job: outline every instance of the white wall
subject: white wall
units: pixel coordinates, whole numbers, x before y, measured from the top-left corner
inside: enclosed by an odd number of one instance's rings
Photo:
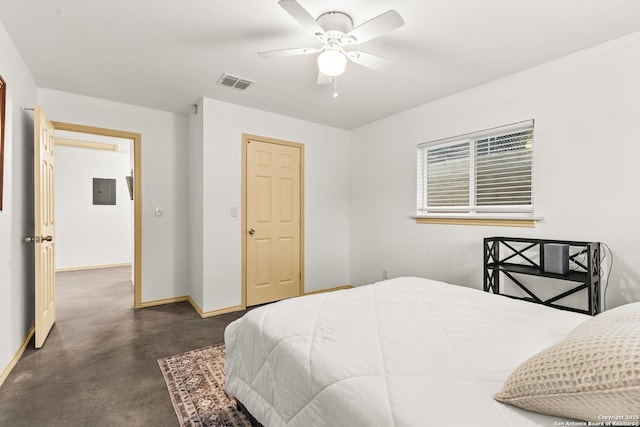
[[[22,107],[34,107],[36,100],[36,87],[33,78],[6,32],[4,25],[0,24],[0,72],[7,85],[4,167],[4,182],[3,209],[0,213],[0,373],[4,370],[20,346],[33,323],[34,286],[33,269],[33,246],[22,243],[22,238],[33,234],[33,122],[32,113],[22,111]]]
[[[133,202],[130,197],[125,177],[131,173],[129,148],[118,152],[59,145],[55,149],[56,171],[55,177],[56,259],[56,269],[61,269],[131,263],[133,258]],[[116,180],[116,205],[93,205],[93,178],[107,178]]]
[[[640,246],[636,240],[640,234],[640,223],[637,218],[640,207],[640,194],[636,188],[640,182],[638,123],[640,110],[640,32],[625,37],[355,129],[350,134],[350,278],[357,285],[381,279],[382,267],[389,267],[391,276],[414,274],[478,288],[482,287],[482,238],[497,235],[579,240],[604,242],[613,250],[615,261],[607,295],[608,307],[640,299]],[[497,228],[476,226],[418,225],[408,218],[416,210],[416,147],[419,143],[493,127],[531,118],[535,119],[534,201],[536,213],[546,219],[534,229]]]
[[[142,133],[142,171],[136,171],[137,176],[142,176],[142,302],[188,295],[188,249],[187,164],[187,116],[135,106],[110,101],[40,88],[38,92],[38,103],[51,120]],[[164,217],[154,217],[155,206],[164,209]]]
[[[203,126],[203,203],[202,207],[203,223],[203,310],[207,311],[241,305],[241,217],[231,218],[231,206],[241,207],[241,164],[242,134],[245,133],[303,143],[305,148],[305,292],[342,285],[348,282],[348,191],[346,183],[348,179],[348,135],[347,131],[205,98],[202,102]]]

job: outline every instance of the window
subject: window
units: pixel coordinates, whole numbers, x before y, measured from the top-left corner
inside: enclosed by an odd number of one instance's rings
[[[473,213],[533,213],[532,186],[533,143],[533,120],[488,130],[418,145],[417,207],[418,215],[432,214]]]

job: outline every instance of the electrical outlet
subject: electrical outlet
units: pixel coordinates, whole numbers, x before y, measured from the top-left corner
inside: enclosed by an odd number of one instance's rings
[[[382,272],[383,279],[388,279],[389,277],[389,269],[385,267]]]

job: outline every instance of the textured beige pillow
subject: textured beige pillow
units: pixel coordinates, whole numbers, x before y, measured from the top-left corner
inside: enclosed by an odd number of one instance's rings
[[[587,330],[607,324],[627,322],[640,322],[640,302],[631,303],[617,307],[599,314],[576,327],[570,334],[580,333]]]
[[[612,416],[628,416],[628,419],[617,419],[621,421],[639,422],[640,412],[640,322],[607,323],[571,335],[562,342],[535,355],[518,367],[509,377],[500,392],[495,395],[496,400],[535,412],[593,422],[606,422]]]

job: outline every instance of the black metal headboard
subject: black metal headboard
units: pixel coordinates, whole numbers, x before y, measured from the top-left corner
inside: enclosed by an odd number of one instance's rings
[[[590,242],[502,237],[484,238],[484,291],[533,302],[560,309],[593,315],[600,313],[600,242]],[[551,296],[539,297],[539,289],[525,284],[523,276],[535,276],[572,282],[577,285]],[[545,268],[545,248],[547,244],[562,245],[568,245],[566,260],[571,267],[566,273],[549,272],[550,268]],[[560,300],[579,292],[586,292],[586,308],[582,309],[560,303]],[[507,278],[528,296],[517,296],[505,294],[501,286],[501,280],[503,276]],[[547,250],[553,249],[547,245]]]

